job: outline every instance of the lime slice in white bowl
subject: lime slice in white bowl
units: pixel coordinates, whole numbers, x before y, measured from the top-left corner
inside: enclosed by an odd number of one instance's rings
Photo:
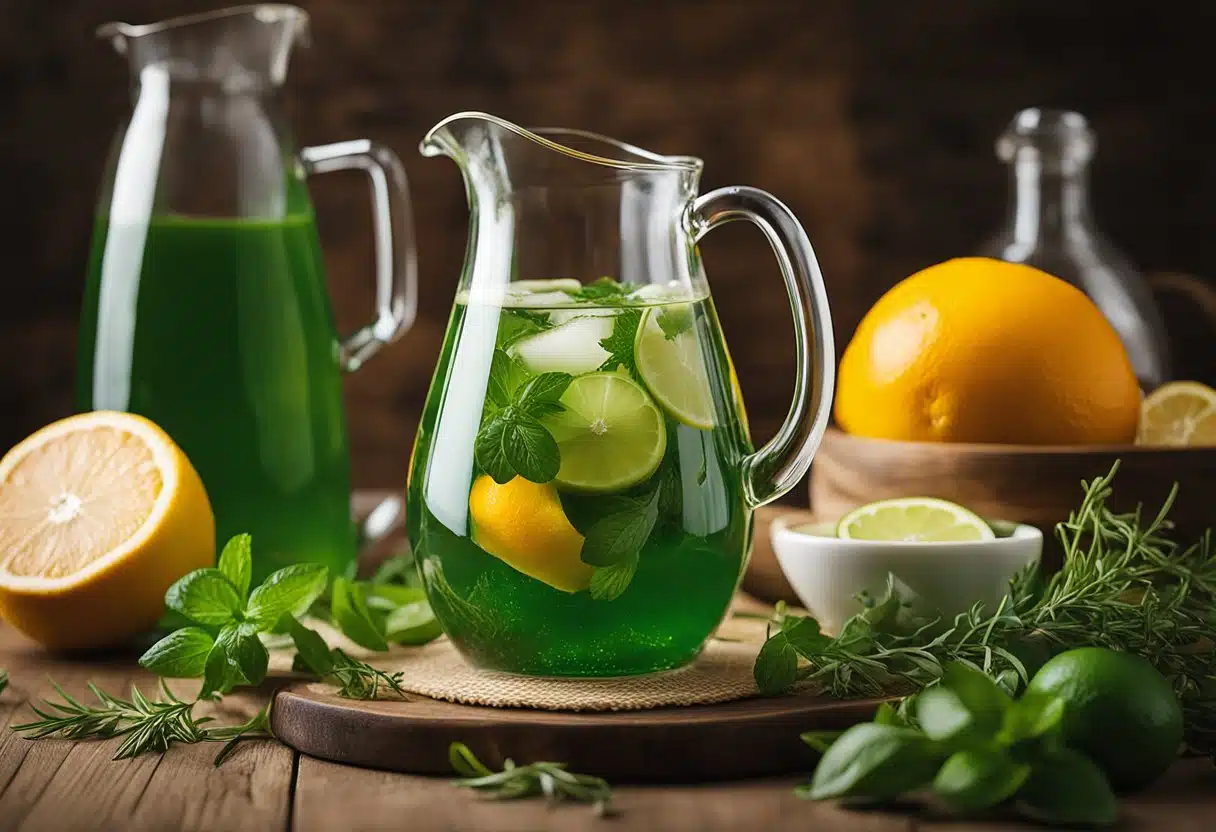
[[[859,507],[843,517],[837,525],[837,536],[842,539],[915,542],[953,542],[991,540],[995,538],[993,530],[982,518],[960,505],[941,499],[922,497],[883,500]]]

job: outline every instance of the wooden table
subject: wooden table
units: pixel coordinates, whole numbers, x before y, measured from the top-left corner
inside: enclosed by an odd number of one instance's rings
[[[0,832],[11,830],[189,830],[259,832],[270,830],[409,830],[413,832],[448,830],[562,830],[732,832],[740,830],[886,832],[925,830],[976,832],[1037,828],[1004,821],[961,823],[905,812],[850,812],[834,805],[803,802],[792,794],[798,778],[676,786],[621,786],[614,790],[615,819],[598,819],[587,806],[571,805],[551,808],[539,800],[495,804],[452,786],[446,780],[358,769],[302,756],[271,739],[246,742],[218,769],[212,765],[217,745],[178,746],[163,754],[122,761],[110,760],[119,741],[26,740],[7,728],[32,718],[27,701],[53,695],[51,677],[76,697],[86,696],[88,679],[110,692],[126,692],[133,682],[151,694],[156,678],[138,668],[134,653],[79,660],[51,656],[0,622],[0,667],[11,671],[10,688],[0,696]],[[1181,760],[1167,778],[1151,791],[1124,804],[1124,830],[1216,830],[1216,771],[1207,760]],[[226,698],[217,716],[232,724],[247,719],[270,696],[271,690]],[[390,553],[395,545],[391,537],[370,550],[372,561]],[[192,695],[198,683],[172,684],[178,695]],[[361,515],[376,501],[363,494],[357,505]]]

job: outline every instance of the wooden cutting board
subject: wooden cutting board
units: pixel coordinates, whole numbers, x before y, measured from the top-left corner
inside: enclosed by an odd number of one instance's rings
[[[452,775],[447,751],[452,741],[464,742],[491,768],[500,769],[508,756],[520,764],[542,760],[567,763],[571,771],[602,776],[614,782],[723,780],[811,771],[816,757],[798,736],[804,731],[840,729],[871,718],[880,700],[843,701],[805,695],[750,699],[713,705],[620,712],[573,713],[460,705],[413,695],[403,701],[354,701],[337,697],[329,686],[306,682],[278,692],[271,712],[273,732],[280,741],[310,756],[353,765],[416,774]]]

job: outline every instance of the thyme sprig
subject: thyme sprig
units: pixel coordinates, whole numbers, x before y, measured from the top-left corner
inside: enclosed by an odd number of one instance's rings
[[[505,760],[503,771],[494,772],[478,759],[467,746],[459,742],[453,742],[449,748],[449,762],[461,778],[454,781],[455,785],[482,793],[493,799],[510,800],[541,796],[554,803],[566,800],[592,804],[599,815],[611,814],[611,787],[605,780],[593,776],[569,772],[564,763],[540,762],[519,766],[510,759]]]
[[[979,604],[952,619],[915,620],[892,585],[883,599],[862,599],[865,606],[834,638],[821,634],[814,619],[780,614],[756,663],[756,681],[765,693],[776,693],[799,681],[814,682],[836,697],[872,696],[916,690],[939,680],[947,663],[955,660],[986,672],[1012,693],[1024,684],[1039,664],[1056,653],[1081,646],[1102,646],[1146,656],[1172,681],[1183,705],[1191,746],[1210,752],[1216,745],[1216,551],[1210,531],[1189,547],[1175,542],[1168,515],[1177,497],[1176,485],[1156,515],[1116,512],[1108,507],[1118,463],[1105,476],[1085,483],[1082,504],[1055,531],[1065,553],[1062,569],[1049,577],[1032,567],[1014,578],[1009,595],[993,611]]]
[[[40,719],[12,727],[33,740],[51,737],[76,740],[125,737],[113,756],[115,760],[132,758],[147,752],[165,752],[173,745],[221,741],[226,743],[214,762],[218,766],[240,740],[268,736],[268,706],[250,721],[236,726],[210,726],[214,718],[194,716],[196,702],[181,700],[161,681],[162,697],[155,700],[149,699],[134,685],[129,700],[105,692],[91,682],[87,686],[97,700],[96,705],[83,703],[52,681],[60,700],[44,700],[39,704],[31,704],[31,708]]]

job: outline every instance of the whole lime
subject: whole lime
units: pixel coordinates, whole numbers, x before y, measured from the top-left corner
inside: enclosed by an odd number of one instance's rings
[[[1180,704],[1168,681],[1145,659],[1137,655],[1093,647],[1076,649],[1060,654],[1044,664],[1029,683],[1028,690],[1059,696],[1067,705],[1062,727],[1065,741],[1068,746],[1087,755],[1101,767],[1116,790],[1129,791],[1144,787],[1162,775],[1176,757],[1183,739],[1184,723]]]

